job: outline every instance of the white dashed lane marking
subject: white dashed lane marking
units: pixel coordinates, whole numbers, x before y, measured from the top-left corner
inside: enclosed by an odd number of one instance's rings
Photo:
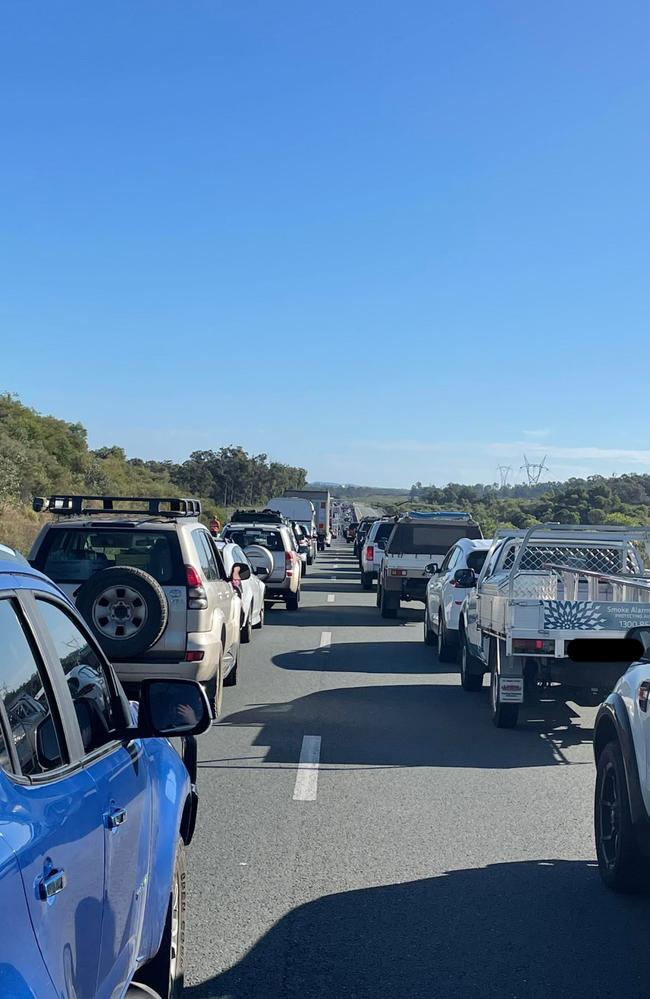
[[[317,798],[318,772],[321,744],[321,736],[305,735],[303,739],[293,795],[293,800],[300,801],[315,801]]]

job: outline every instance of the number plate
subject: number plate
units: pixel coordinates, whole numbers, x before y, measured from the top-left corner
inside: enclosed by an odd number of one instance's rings
[[[499,677],[500,687],[500,699],[502,703],[523,703],[524,685],[523,678]]]

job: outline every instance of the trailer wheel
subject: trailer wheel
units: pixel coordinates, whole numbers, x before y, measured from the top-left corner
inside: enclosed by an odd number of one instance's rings
[[[497,648],[495,639],[491,639],[490,646],[490,705],[493,724],[499,728],[513,728],[517,725],[519,710],[519,703],[502,703],[500,696],[499,674],[497,664]]]

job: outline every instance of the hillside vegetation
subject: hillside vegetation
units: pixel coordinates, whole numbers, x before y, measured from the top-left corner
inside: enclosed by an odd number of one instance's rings
[[[263,504],[269,497],[290,488],[302,488],[306,480],[305,469],[271,461],[266,454],[250,455],[238,445],[194,452],[182,463],[127,458],[124,448],[117,446],[89,450],[86,429],[79,423],[71,423],[41,414],[25,406],[14,395],[0,395],[0,541],[25,552],[39,527],[39,520],[31,510],[32,496],[59,493],[170,496],[188,495],[201,497],[206,516],[219,515],[223,518],[226,509],[239,505]]]

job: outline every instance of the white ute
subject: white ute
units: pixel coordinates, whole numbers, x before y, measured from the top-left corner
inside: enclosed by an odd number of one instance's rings
[[[631,628],[650,623],[650,579],[646,569],[649,528],[547,524],[520,531],[499,532],[477,579],[473,583],[461,609],[460,632],[461,685],[468,691],[481,688],[484,673],[490,673],[490,700],[493,723],[499,727],[515,727],[525,690],[532,698],[539,687],[558,682],[572,689],[572,699],[600,700],[610,692],[621,674],[620,662],[576,661],[569,654],[568,644],[577,639],[621,639]]]

